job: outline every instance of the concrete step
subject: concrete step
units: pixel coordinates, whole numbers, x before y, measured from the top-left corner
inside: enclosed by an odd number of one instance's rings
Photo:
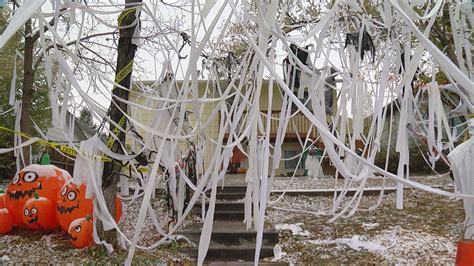
[[[240,193],[245,195],[247,187],[244,185],[227,185],[223,187],[222,186],[218,186],[217,189],[217,193]],[[210,195],[211,191],[210,190],[205,193],[209,195]]]
[[[244,219],[244,213],[243,208],[240,212],[239,210],[233,211],[219,210],[215,210],[214,215],[214,220],[217,221],[237,221],[242,222]],[[195,206],[192,211],[194,213],[200,216],[202,215],[201,207],[200,209]]]
[[[240,200],[244,199],[245,195],[245,191],[244,193],[217,193],[216,195],[216,199],[219,200]],[[207,195],[210,196],[210,194]]]
[[[254,262],[252,261],[210,261],[206,262],[206,260],[203,264],[203,265],[210,266],[254,266]],[[290,265],[289,263],[281,262],[261,261],[260,261],[258,265],[260,266],[262,265],[281,266],[286,266]]]
[[[214,245],[210,245],[206,256],[205,261],[211,262],[214,261],[225,261],[227,262],[232,261],[236,262],[249,261],[253,261],[255,254],[255,245],[242,245],[236,246]],[[262,245],[260,253],[260,259],[269,257],[273,257],[273,250],[274,246]],[[191,257],[196,258],[198,257],[198,247],[191,247],[189,248],[185,248],[179,251],[184,253]]]
[[[211,244],[230,246],[254,244],[256,243],[256,231],[252,229],[247,230],[242,222],[218,221],[214,223],[211,238]],[[199,243],[200,236],[201,234],[202,224],[196,224],[180,230],[180,234],[185,235],[188,239],[197,244]],[[263,236],[263,245],[275,246],[279,241],[277,232],[271,229],[264,229]]]
[[[220,201],[216,201],[215,206],[215,211],[243,211],[244,209],[244,202],[232,201],[224,201],[218,200]],[[196,204],[194,208],[196,208],[200,211],[202,208],[202,204]],[[209,206],[209,202],[206,202],[205,204],[206,212]]]
[[[243,210],[241,211],[215,211],[214,214],[214,220],[221,221],[243,221],[244,217],[244,212]]]

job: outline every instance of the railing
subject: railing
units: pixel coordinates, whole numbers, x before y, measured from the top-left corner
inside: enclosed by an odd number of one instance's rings
[[[304,140],[304,139],[309,131],[311,129],[310,138],[316,138],[317,134],[315,127],[311,127],[311,122],[300,112],[295,115],[295,113],[291,116],[286,129],[286,133],[285,138],[288,140],[296,140],[298,135]],[[279,123],[283,123],[285,121],[279,121],[281,111],[277,110],[273,110],[271,113],[270,138],[275,138],[278,131]],[[267,118],[267,110],[261,110],[261,117],[263,124],[264,128],[266,128]],[[241,120],[236,129],[241,129],[242,122]],[[246,113],[242,116],[245,121],[246,117]],[[225,135],[226,139],[228,136],[228,132]],[[258,132],[262,134],[265,132]]]

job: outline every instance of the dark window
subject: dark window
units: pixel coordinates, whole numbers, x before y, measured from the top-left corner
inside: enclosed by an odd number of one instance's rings
[[[291,160],[286,160],[284,161],[286,170],[295,170],[299,160],[299,157],[297,157]],[[294,157],[301,153],[301,151],[284,151],[284,157],[285,159]],[[298,169],[304,169],[304,159],[303,157],[299,165]]]

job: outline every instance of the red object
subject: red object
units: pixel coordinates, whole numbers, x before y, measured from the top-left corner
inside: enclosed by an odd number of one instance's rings
[[[25,204],[29,199],[34,198],[35,194],[38,194],[38,196],[47,198],[54,203],[56,202],[58,192],[65,183],[70,177],[70,176],[67,172],[52,165],[31,165],[26,167],[16,174],[6,189],[6,193],[5,204],[13,218],[13,220],[16,225],[25,226],[23,222],[23,212]]]
[[[88,216],[84,218],[74,219],[76,220],[72,221],[68,232],[71,240],[71,244],[77,248],[83,248],[91,246],[93,242],[93,226],[92,219]]]
[[[23,209],[23,213],[22,220],[23,218],[23,223],[28,229],[37,230],[46,230],[58,228],[59,224],[57,218],[55,214],[55,206],[53,202],[49,199],[44,197],[39,197],[37,198],[33,198],[28,200],[25,205]]]
[[[0,235],[9,233],[10,232],[14,225],[14,223],[8,209],[4,208],[0,208]]]
[[[5,202],[6,195],[4,194],[0,194],[0,209],[3,208],[5,208],[6,207]]]
[[[233,150],[233,154],[231,158],[231,163],[239,163],[243,161],[243,160],[247,158],[243,152],[237,147],[234,147]]]
[[[114,211],[116,211],[115,218],[116,223],[118,223],[119,222],[122,215],[122,205],[121,201],[119,197],[116,197],[115,202],[115,206],[116,210]]]
[[[470,266],[474,265],[474,240],[460,240],[458,243],[456,259],[456,263],[455,264],[459,266]]]
[[[248,169],[242,168],[238,168],[237,171],[238,174],[246,174],[247,170]]]
[[[86,186],[85,182],[79,186],[74,183],[67,183],[61,190],[58,194],[58,199],[56,203],[56,214],[58,218],[60,226],[66,231],[68,231],[70,226],[71,222],[76,219],[85,217],[88,215],[92,218],[93,208],[93,200],[85,198]]]

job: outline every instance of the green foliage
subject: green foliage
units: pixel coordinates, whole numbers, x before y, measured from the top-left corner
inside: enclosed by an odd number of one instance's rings
[[[172,239],[171,243],[171,247],[172,253],[175,257],[177,255],[178,245],[177,241],[174,239]]]
[[[88,251],[90,256],[95,259],[105,258],[108,257],[109,254],[106,249],[102,246],[98,245],[95,245],[91,247],[86,250]]]
[[[9,98],[13,67],[13,63],[16,49],[20,48],[21,43],[19,34],[16,34],[0,51],[0,64],[3,66],[0,69],[0,112],[4,112],[12,107],[8,104]],[[7,153],[5,154],[0,154],[0,178],[10,176],[15,167],[15,160],[12,153]],[[13,147],[13,135],[8,132],[0,130],[0,148]],[[13,129],[15,117],[12,111],[8,113],[0,116],[1,121],[1,126]],[[0,32],[2,32],[8,23],[8,14],[4,9],[0,11]]]
[[[17,50],[21,52],[23,49],[23,41],[21,33],[16,33],[10,40],[0,51],[0,63],[2,67],[0,69],[0,113],[10,109],[9,101],[10,91],[14,67],[13,63],[15,59]],[[37,123],[40,128],[44,131],[49,127],[50,123],[51,111],[48,94],[48,88],[44,69],[38,68],[36,71],[34,85],[35,91],[33,95],[33,102],[31,114],[31,118]],[[15,165],[15,159],[12,152],[8,153],[0,154],[0,178],[7,178],[13,176],[16,170]],[[23,64],[22,60],[19,56],[17,59],[17,68],[16,91],[15,99],[21,99],[21,93],[23,73]],[[0,148],[9,148],[13,147],[13,133],[0,130]],[[10,129],[14,129],[15,119],[16,117],[12,111],[0,116],[1,121],[0,125]],[[10,17],[7,9],[0,9],[0,34],[8,24]],[[33,153],[36,153],[42,148],[38,145],[33,145]],[[34,133],[33,136],[39,136]]]

